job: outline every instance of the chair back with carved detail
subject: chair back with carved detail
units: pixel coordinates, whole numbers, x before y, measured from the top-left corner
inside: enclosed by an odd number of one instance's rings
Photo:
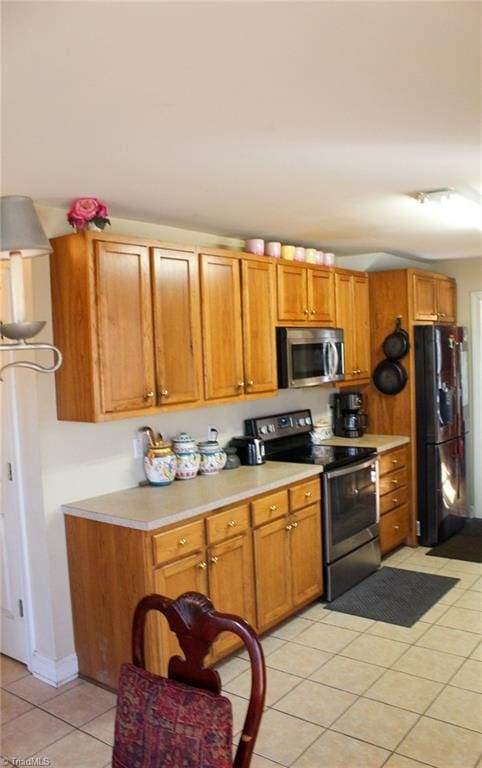
[[[112,767],[117,768],[179,768],[249,768],[264,706],[266,679],[263,651],[256,634],[247,622],[236,616],[217,612],[208,597],[194,592],[187,592],[174,600],[155,594],[146,596],[138,603],[134,615],[132,633],[133,663],[122,664],[119,682]],[[241,735],[233,761],[232,752],[232,710],[230,700],[221,695],[221,679],[217,671],[202,664],[218,634],[225,631],[233,632],[244,642],[250,658],[252,678],[251,694]],[[176,635],[185,657],[173,656],[169,661],[167,679],[145,670],[144,641],[146,617],[150,610],[160,611],[166,618],[170,628]]]

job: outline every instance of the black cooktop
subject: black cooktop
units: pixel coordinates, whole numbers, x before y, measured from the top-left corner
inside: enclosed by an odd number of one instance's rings
[[[328,470],[357,462],[376,454],[376,449],[372,447],[321,445],[313,444],[311,438],[312,422],[311,411],[307,409],[298,411],[251,419],[245,422],[245,434],[263,438],[267,460],[319,465]]]

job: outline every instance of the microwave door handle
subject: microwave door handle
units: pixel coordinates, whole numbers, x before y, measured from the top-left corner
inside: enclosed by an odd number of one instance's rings
[[[323,351],[322,355],[323,355],[323,374],[325,377],[330,368],[330,357],[329,353],[330,351],[328,343],[324,342],[323,341],[322,347]]]
[[[331,378],[334,378],[337,372],[339,361],[338,351],[336,345],[333,341],[330,341],[330,348],[332,351],[332,365],[330,373]]]

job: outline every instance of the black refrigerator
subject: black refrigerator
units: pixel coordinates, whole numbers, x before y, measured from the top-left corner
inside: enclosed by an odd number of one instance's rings
[[[434,546],[450,537],[464,526],[467,514],[466,495],[466,447],[469,428],[467,362],[467,338],[466,329],[458,326],[440,325],[415,326],[415,344],[416,406],[418,517],[420,528],[420,545]]]

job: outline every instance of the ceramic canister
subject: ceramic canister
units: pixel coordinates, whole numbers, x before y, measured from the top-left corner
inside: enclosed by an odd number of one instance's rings
[[[291,245],[282,245],[281,248],[281,258],[284,259],[289,260],[293,260],[294,258],[295,250],[295,246]]]
[[[265,250],[265,255],[276,258],[279,258],[281,255],[281,244],[282,243],[278,242],[271,241],[266,243]]]
[[[200,465],[200,474],[207,475],[217,474],[225,465],[227,457],[225,451],[219,445],[218,441],[206,441],[198,443],[198,448],[201,456]]]
[[[300,246],[296,246],[298,247],[295,247],[294,260],[297,261],[304,261],[305,259],[305,248]]]
[[[312,248],[308,248],[306,249],[305,250],[305,261],[309,263],[316,263],[316,256],[317,252],[316,249]]]
[[[245,241],[245,251],[257,255],[264,255],[264,240],[259,238],[253,238]]]
[[[176,456],[176,478],[181,480],[194,478],[198,474],[200,462],[200,454],[197,448],[195,440],[185,432],[181,432],[177,436],[173,438],[173,449]]]
[[[327,266],[334,266],[335,264],[335,255],[332,253],[326,253],[325,251],[324,256],[324,265]]]
[[[162,486],[169,485],[174,481],[176,472],[176,457],[171,448],[170,444],[166,442],[160,442],[159,444],[148,448],[144,461],[144,468],[147,479],[151,485]]]

